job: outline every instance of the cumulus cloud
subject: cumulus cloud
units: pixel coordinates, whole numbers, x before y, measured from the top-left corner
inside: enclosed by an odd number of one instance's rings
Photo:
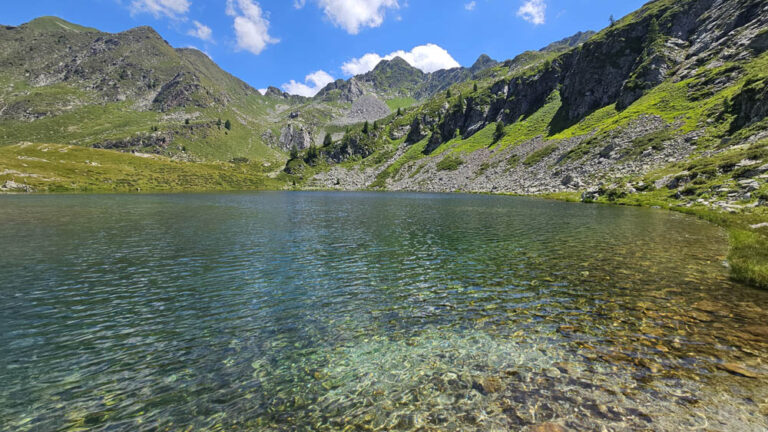
[[[467,11],[472,11],[476,8],[477,4],[476,1],[472,1],[470,2],[465,4],[464,7]]]
[[[366,27],[375,28],[380,26],[383,22],[388,9],[398,9],[399,5],[398,0],[316,0],[332,23],[338,27],[342,28],[350,34],[358,34],[362,27]],[[298,3],[303,4],[303,0],[298,0]]]
[[[278,43],[280,39],[276,39],[269,35],[269,21],[265,16],[258,2],[250,0],[227,0],[225,13],[228,15],[234,17],[234,26],[238,48],[245,50],[257,55],[261,53],[268,45]]]
[[[193,21],[194,29],[190,29],[187,33],[189,35],[200,39],[206,41],[210,41],[212,37],[212,32],[211,28],[197,21]]]
[[[342,65],[342,71],[348,75],[358,75],[370,71],[383,60],[390,60],[396,57],[400,57],[413,66],[427,73],[436,71],[442,69],[448,69],[461,66],[444,48],[434,44],[419,45],[408,52],[401,50],[393,52],[383,57],[375,53],[368,53],[359,58],[353,59],[347,62]]]
[[[540,25],[545,23],[545,14],[547,6],[544,0],[528,0],[521,6],[517,12],[517,15],[527,21],[535,25]]]
[[[186,14],[189,10],[190,4],[189,0],[133,0],[130,7],[131,13],[135,14],[142,13],[151,13],[156,19],[164,15],[171,18],[178,18],[178,17]]]
[[[329,74],[323,70],[319,70],[306,76],[304,83],[300,83],[293,80],[286,84],[283,84],[282,87],[286,92],[291,94],[309,97],[315,96],[320,90],[330,83],[334,81],[334,78]]]

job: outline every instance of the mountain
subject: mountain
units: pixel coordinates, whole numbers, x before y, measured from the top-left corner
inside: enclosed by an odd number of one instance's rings
[[[174,49],[151,28],[142,26],[115,35],[76,25],[54,17],[42,17],[20,27],[0,27],[0,95],[3,105],[0,109],[0,146],[24,141],[82,145],[92,147],[147,151],[187,160],[212,159],[226,160],[245,157],[276,162],[284,157],[280,152],[266,145],[258,137],[272,126],[269,117],[281,99],[264,96],[242,81],[223,71],[202,52],[191,49]],[[226,120],[230,120],[230,130],[221,127]]]
[[[412,103],[427,99],[436,93],[446,89],[452,85],[472,79],[477,74],[494,66],[499,63],[482,54],[471,68],[462,67],[440,70],[430,73],[425,73],[411,65],[400,57],[381,61],[372,71],[353,77],[348,80],[338,80],[322,89],[315,98],[326,101],[344,101],[351,102],[366,94],[372,94],[385,101],[400,98],[412,99]]]
[[[181,160],[198,161],[248,159],[272,164],[285,159],[287,152],[294,147],[300,150],[321,142],[326,133],[338,133],[349,125],[382,119],[395,111],[424,101],[455,84],[468,81],[494,69],[499,64],[483,54],[471,68],[457,68],[426,74],[399,58],[383,61],[368,73],[331,83],[314,98],[293,96],[271,86],[264,95],[242,81],[220,69],[206,54],[194,49],[175,49],[150,27],[142,27],[115,34],[77,25],[55,17],[42,17],[17,27],[0,27],[0,101],[0,145],[35,142],[82,145],[95,148],[148,152]]]

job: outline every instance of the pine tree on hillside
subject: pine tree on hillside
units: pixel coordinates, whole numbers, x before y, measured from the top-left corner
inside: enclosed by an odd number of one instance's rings
[[[494,143],[500,141],[504,136],[505,135],[504,124],[502,121],[500,121],[496,123],[496,128],[494,134]]]

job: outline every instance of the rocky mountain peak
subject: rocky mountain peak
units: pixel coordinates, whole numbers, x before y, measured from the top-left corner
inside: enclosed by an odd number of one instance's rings
[[[481,54],[478,58],[472,66],[471,65],[470,72],[473,74],[489,68],[493,67],[499,63],[486,54]]]
[[[400,57],[396,57],[390,60],[383,60],[373,69],[372,74],[386,73],[399,72],[404,72],[410,74],[419,75],[423,75],[422,71],[412,66],[406,61]]]

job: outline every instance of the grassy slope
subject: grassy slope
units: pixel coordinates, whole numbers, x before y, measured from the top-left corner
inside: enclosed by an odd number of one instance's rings
[[[251,190],[277,188],[281,185],[263,174],[264,167],[259,164],[197,163],[174,161],[161,156],[148,155],[144,157],[115,151],[54,144],[20,144],[0,148],[0,185],[9,180],[29,185],[39,192],[132,192],[238,190]]]

